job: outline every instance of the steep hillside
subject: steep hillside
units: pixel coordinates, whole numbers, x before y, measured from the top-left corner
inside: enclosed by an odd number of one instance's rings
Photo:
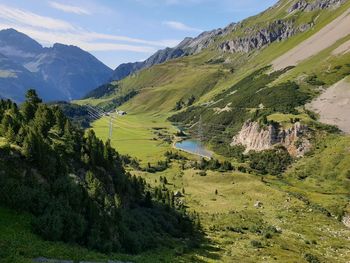
[[[23,101],[23,97],[24,91],[32,87],[37,88],[41,96],[46,100],[68,100],[82,98],[86,93],[109,80],[112,72],[109,68],[90,54],[77,47],[57,44],[50,48],[44,48],[38,43],[29,37],[13,29],[8,29],[0,31],[0,53],[11,63],[1,64],[2,70],[13,74],[1,74],[0,79],[1,86],[0,91],[1,95],[19,101]]]
[[[142,179],[131,175],[125,169],[128,164],[138,165],[136,161],[127,156],[121,155],[112,148],[109,141],[103,142],[97,138],[93,130],[85,131],[73,126],[58,107],[43,104],[34,90],[29,90],[26,96],[26,100],[19,109],[16,104],[10,101],[0,100],[0,134],[1,138],[0,153],[0,184],[1,188],[0,199],[0,206],[31,214],[32,220],[32,231],[45,240],[68,243],[105,253],[121,252],[134,254],[159,247],[167,248],[167,241],[177,245],[179,241],[187,243],[184,238],[197,236],[200,225],[195,226],[192,215],[188,214],[184,207],[164,185],[153,188]],[[5,242],[0,234],[0,261],[10,260],[11,246]]]

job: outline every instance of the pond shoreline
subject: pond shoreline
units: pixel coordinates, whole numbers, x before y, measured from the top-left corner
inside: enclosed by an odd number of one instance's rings
[[[202,146],[197,146],[202,148],[202,152],[203,151],[207,153],[201,153],[189,150],[189,149],[182,148],[178,146],[179,143],[188,142],[194,142],[192,143],[197,144],[196,140],[189,137],[184,138],[176,137],[172,144],[172,147],[175,149],[191,154],[205,158],[210,159],[212,159],[213,152],[208,150]]]

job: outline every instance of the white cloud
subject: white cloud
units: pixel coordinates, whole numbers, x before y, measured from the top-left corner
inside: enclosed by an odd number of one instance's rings
[[[202,32],[203,30],[186,25],[183,23],[176,21],[164,21],[163,24],[171,28],[182,31],[187,31],[198,32]]]
[[[61,20],[48,17],[41,16],[36,14],[19,9],[14,8],[4,5],[0,4],[0,18],[7,21],[12,21],[22,25],[24,24],[29,26],[38,27],[46,29],[67,30],[71,30],[75,28],[69,23]]]
[[[83,8],[78,6],[68,5],[56,2],[51,1],[50,3],[49,1],[50,6],[54,8],[64,12],[71,13],[79,15],[90,15],[91,13],[91,12]]]
[[[127,51],[143,53],[148,53],[155,52],[157,49],[174,45],[180,41],[170,40],[151,41],[123,36],[104,34],[96,32],[92,32],[76,26],[63,20],[53,18],[39,15],[28,11],[15,8],[0,4],[0,29],[13,28],[26,34],[45,45],[51,45],[58,42],[64,44],[78,46],[88,51]]]

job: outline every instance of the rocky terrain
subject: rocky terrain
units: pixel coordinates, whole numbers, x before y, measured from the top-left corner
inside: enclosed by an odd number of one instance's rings
[[[288,66],[294,66],[306,59],[335,44],[336,42],[350,34],[350,8],[342,15],[337,18],[314,35],[298,45],[278,58],[272,62],[273,65],[276,70],[284,68]],[[346,45],[345,48],[346,51]]]
[[[226,41],[220,45],[220,49],[225,52],[233,52],[231,53],[242,52],[247,53],[255,49],[259,49],[276,41],[281,41],[286,39],[298,33],[303,32],[307,30],[312,27],[312,24],[304,24],[300,26],[296,27],[292,21],[276,20],[264,28],[257,30],[254,28],[247,28],[245,31],[245,36]]]
[[[300,124],[300,122],[296,122],[291,128],[285,129],[273,125],[269,125],[266,127],[261,127],[258,122],[247,121],[243,126],[240,132],[235,136],[232,141],[231,146],[237,145],[241,145],[245,146],[245,154],[252,150],[255,151],[261,151],[265,150],[270,149],[277,145],[283,145],[288,151],[292,156],[298,157],[302,156],[309,150],[311,145],[307,138],[308,128],[305,126]]]
[[[348,78],[345,78],[326,90],[317,98],[306,106],[310,109],[316,111],[320,116],[320,121],[329,124],[333,125],[337,125],[341,130],[347,133],[350,133],[350,83]]]
[[[303,11],[310,12],[318,9],[335,8],[345,2],[345,0],[318,0],[310,3],[304,0],[301,0],[292,5],[288,10],[289,13],[291,13],[295,11]]]

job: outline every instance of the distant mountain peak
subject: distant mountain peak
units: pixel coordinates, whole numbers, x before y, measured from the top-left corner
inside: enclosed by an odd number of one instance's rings
[[[0,95],[20,101],[24,94],[23,91],[29,88],[29,86],[36,88],[41,96],[47,100],[68,100],[80,98],[93,89],[107,82],[112,74],[112,70],[92,55],[76,46],[56,43],[51,47],[43,47],[38,42],[26,35],[12,28],[0,31],[0,53],[7,62],[6,64],[0,64],[0,70],[4,70],[4,72],[16,72],[16,81],[9,81],[9,78],[0,78]],[[10,76],[10,73],[6,75]]]
[[[36,41],[23,33],[20,32],[12,28],[8,28],[10,29],[5,29],[0,31],[0,47],[3,47],[10,46],[25,52],[37,53],[41,52],[42,48],[43,48],[41,44],[40,44]]]

